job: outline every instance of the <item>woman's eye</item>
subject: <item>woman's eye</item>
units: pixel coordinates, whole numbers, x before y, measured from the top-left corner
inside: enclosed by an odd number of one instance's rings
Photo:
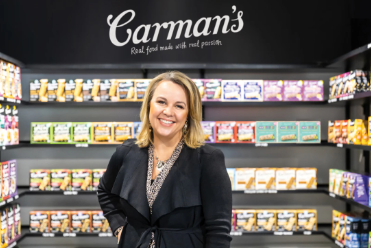
[[[177,105],[178,108],[183,109],[184,107],[180,105]]]
[[[166,103],[163,101],[158,101],[158,103],[162,104]]]

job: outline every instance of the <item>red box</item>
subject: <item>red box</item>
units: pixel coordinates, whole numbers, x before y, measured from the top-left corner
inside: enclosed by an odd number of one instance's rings
[[[234,121],[218,121],[220,122],[215,122],[216,130],[216,143],[235,143],[235,130],[236,122]]]
[[[236,121],[235,129],[234,134],[235,132],[235,142],[238,143],[255,143],[255,122],[247,121],[238,121],[237,123]]]

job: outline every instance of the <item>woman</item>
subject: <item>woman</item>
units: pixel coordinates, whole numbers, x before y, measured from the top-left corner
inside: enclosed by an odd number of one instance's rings
[[[112,157],[98,187],[98,196],[100,204],[113,232],[118,239],[119,247],[132,248],[229,248],[231,239],[230,233],[232,204],[231,189],[231,183],[225,167],[224,156],[221,151],[203,143],[203,134],[200,122],[202,118],[202,107],[200,95],[198,89],[192,80],[182,73],[178,72],[168,72],[159,75],[150,82],[142,106],[140,114],[142,125],[142,129],[136,140],[128,140],[118,147]]]

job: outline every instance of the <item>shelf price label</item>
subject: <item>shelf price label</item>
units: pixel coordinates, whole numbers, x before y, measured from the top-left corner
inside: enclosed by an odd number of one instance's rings
[[[328,103],[332,103],[337,101],[336,97],[335,99],[332,99],[328,100]]]
[[[14,242],[10,244],[7,248],[12,248],[16,246],[17,244],[17,242]]]
[[[274,235],[282,236],[283,235],[288,236],[293,235],[293,232],[274,232]]]
[[[0,206],[4,206],[6,203],[6,201],[2,201],[1,203],[0,201]]]
[[[76,148],[77,147],[87,148],[88,146],[88,144],[76,144]]]
[[[9,203],[13,201],[14,199],[15,198],[10,198],[5,202]]]
[[[336,198],[336,195],[333,193],[329,193],[329,196],[335,198]]]
[[[337,147],[342,148],[343,148],[343,144],[337,144]]]
[[[53,233],[44,233],[43,232],[42,237],[55,237],[55,234]]]
[[[230,235],[235,236],[242,236],[242,232],[236,231],[232,231],[234,232],[230,232]]]
[[[98,237],[112,237],[113,236],[112,233],[100,233],[99,232]]]
[[[335,244],[342,248],[344,248],[344,245],[340,242],[337,240],[336,239]]]
[[[255,143],[255,147],[268,147],[268,143]]]
[[[306,235],[312,235],[312,232],[310,231],[304,231],[303,234]]]
[[[78,192],[76,191],[64,191],[63,194],[66,195],[78,195]]]
[[[63,233],[63,237],[76,237],[76,233]]]

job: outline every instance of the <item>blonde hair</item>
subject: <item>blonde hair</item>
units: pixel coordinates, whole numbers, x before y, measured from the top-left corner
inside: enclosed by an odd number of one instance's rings
[[[146,147],[153,143],[153,134],[150,130],[149,111],[150,113],[150,103],[153,97],[155,91],[160,82],[165,81],[170,81],[181,86],[185,90],[188,101],[188,117],[187,115],[188,125],[187,132],[183,136],[185,144],[191,148],[197,148],[203,145],[204,137],[203,131],[201,126],[202,114],[202,106],[201,97],[198,89],[194,82],[189,77],[182,73],[177,71],[169,71],[161,74],[152,79],[147,88],[144,98],[140,113],[140,118],[142,122],[142,129],[137,138],[136,144],[140,147]]]

